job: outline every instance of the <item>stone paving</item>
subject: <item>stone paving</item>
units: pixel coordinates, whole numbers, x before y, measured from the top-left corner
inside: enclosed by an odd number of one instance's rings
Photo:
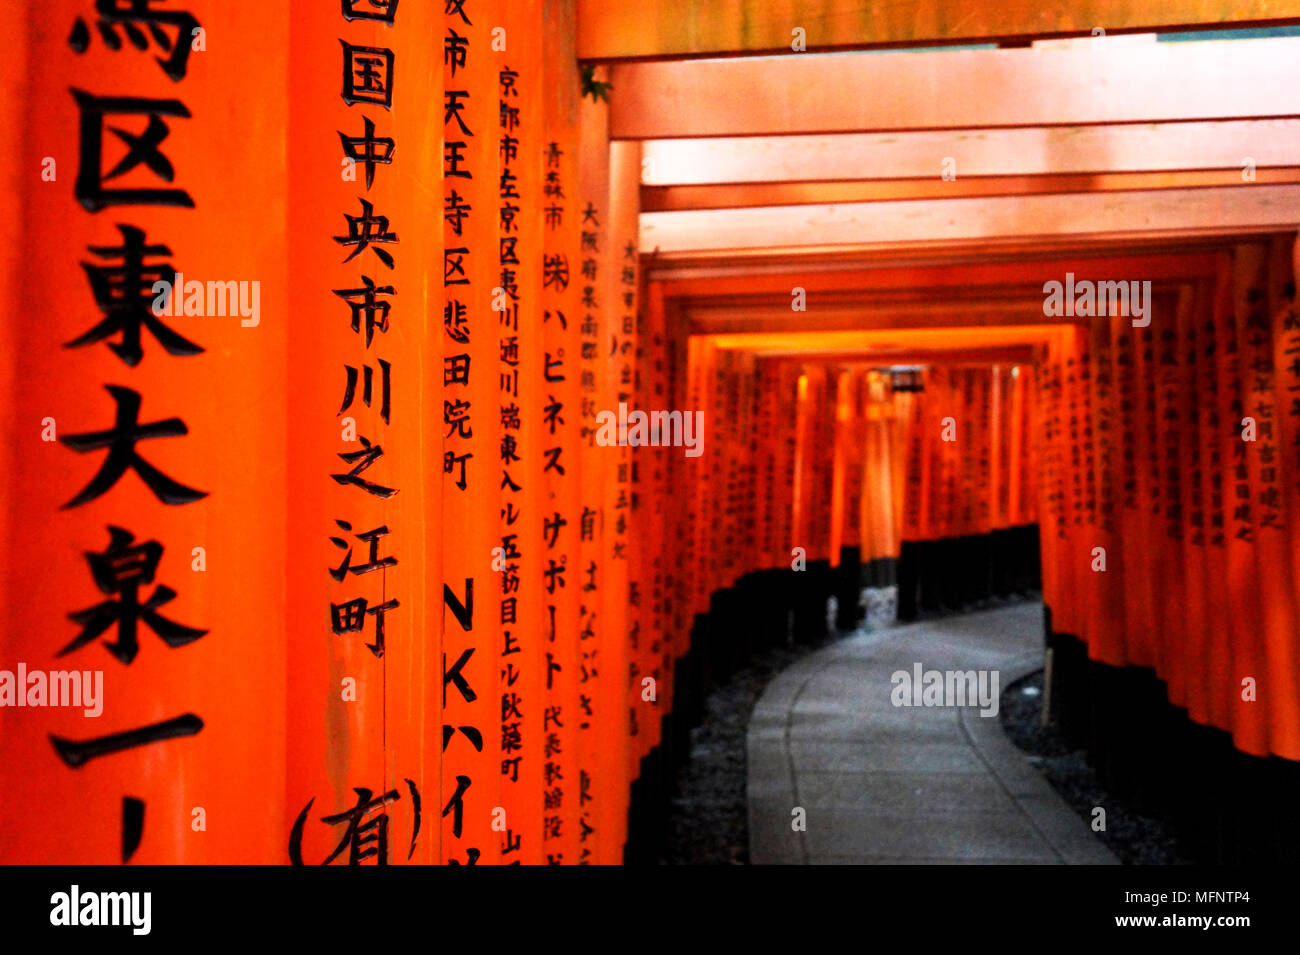
[[[922,665],[925,671],[998,671],[999,690],[1043,665],[1042,606],[1022,605],[859,633],[800,660],[768,684],[750,719],[747,744],[750,860],[755,864],[1112,864],[1117,860],[1006,737],[996,716],[981,717],[979,706],[894,706],[892,674]],[[796,832],[797,808],[803,809],[805,829]]]

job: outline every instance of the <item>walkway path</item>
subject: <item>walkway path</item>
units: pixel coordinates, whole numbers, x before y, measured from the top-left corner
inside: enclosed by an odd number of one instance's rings
[[[998,670],[999,690],[1042,665],[1042,607],[1022,605],[857,634],[804,658],[771,682],[755,707],[748,730],[748,776],[750,858],[753,863],[1116,863],[1115,858],[1007,739],[996,716],[980,717],[978,707],[895,707],[891,702],[891,673],[921,664],[925,670]],[[795,807],[804,809],[805,831],[794,831]]]

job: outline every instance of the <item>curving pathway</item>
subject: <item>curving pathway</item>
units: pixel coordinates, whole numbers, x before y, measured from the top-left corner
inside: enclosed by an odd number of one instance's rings
[[[1042,606],[1025,604],[857,634],[802,659],[771,682],[754,708],[747,737],[750,860],[755,864],[998,863],[1025,864],[1116,864],[1114,856],[1007,739],[996,716],[980,717],[978,707],[902,707],[891,704],[891,674],[921,664],[925,670],[998,670],[999,690],[1043,665]],[[795,832],[796,808],[802,808],[805,829]]]

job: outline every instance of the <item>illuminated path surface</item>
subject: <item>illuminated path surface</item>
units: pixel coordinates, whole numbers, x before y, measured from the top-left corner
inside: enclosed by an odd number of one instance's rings
[[[997,716],[980,717],[978,707],[896,707],[891,704],[891,674],[921,663],[926,670],[998,670],[999,690],[1042,665],[1042,606],[1028,604],[857,634],[804,658],[770,682],[756,706],[748,729],[749,853],[752,863],[994,863],[1083,864],[1116,863],[1116,859],[1069,808],[1004,734]],[[794,807],[806,810],[806,831],[793,831]]]

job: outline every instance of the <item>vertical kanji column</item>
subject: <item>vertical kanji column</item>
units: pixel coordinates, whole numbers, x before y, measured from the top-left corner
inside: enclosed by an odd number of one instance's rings
[[[439,550],[426,544],[425,528],[438,520],[440,489],[429,481],[439,431],[422,409],[438,398],[435,324],[425,303],[440,290],[441,226],[430,214],[417,214],[412,198],[426,193],[439,152],[438,132],[424,121],[425,103],[439,96],[440,52],[427,43],[436,20],[417,6],[362,2],[327,5],[295,3],[290,45],[288,218],[290,287],[287,366],[289,431],[280,493],[288,501],[287,622],[289,669],[286,682],[288,775],[284,838],[289,860],[300,864],[437,861],[439,753],[424,743],[439,729]]]
[[[1284,511],[1284,547],[1289,551],[1289,569],[1279,576],[1290,583],[1291,613],[1295,615],[1284,645],[1291,666],[1280,691],[1286,695],[1279,722],[1281,726],[1274,752],[1292,759],[1300,757],[1300,720],[1295,715],[1300,703],[1300,675],[1297,671],[1297,634],[1296,617],[1300,617],[1300,537],[1300,318],[1296,309],[1295,292],[1297,243],[1294,233],[1273,237],[1270,243],[1269,278],[1267,296],[1274,350],[1274,383],[1277,404],[1275,440],[1277,450],[1279,491]],[[1288,566],[1285,555],[1282,566]]]
[[[1183,549],[1185,599],[1181,607],[1184,615],[1182,649],[1186,674],[1186,698],[1183,704],[1193,722],[1206,723],[1209,719],[1209,701],[1213,676],[1209,666],[1210,629],[1213,625],[1212,608],[1207,598],[1210,585],[1208,578],[1204,512],[1205,463],[1202,459],[1199,432],[1206,428],[1210,402],[1203,359],[1199,343],[1204,334],[1202,327],[1211,310],[1212,295],[1210,282],[1198,281],[1187,286],[1190,292],[1186,306],[1178,314],[1178,346],[1184,366],[1184,386],[1180,402],[1180,465],[1183,475],[1179,520]],[[1121,629],[1112,625],[1111,639],[1121,661],[1126,662]]]
[[[572,0],[547,0],[542,14],[545,140],[542,150],[543,241],[541,283],[545,428],[541,435],[546,497],[541,505],[542,549],[539,555],[545,583],[543,761],[543,850],[547,863],[575,864],[579,855],[579,792],[578,735],[582,718],[578,693],[581,590],[579,543],[582,524],[580,487],[582,403],[580,228],[581,209],[578,196],[579,90],[573,47],[576,36],[576,7]]]
[[[1099,617],[1112,632],[1112,639],[1127,662],[1128,636],[1125,615],[1125,588],[1130,576],[1126,569],[1128,552],[1117,515],[1122,487],[1124,445],[1121,440],[1124,417],[1118,410],[1115,330],[1122,320],[1108,315],[1098,317],[1091,327],[1091,349],[1094,356],[1093,391],[1093,429],[1097,463],[1094,474],[1098,502],[1095,545],[1104,548],[1107,560],[1105,572],[1095,580]],[[1128,388],[1126,381],[1120,387]]]
[[[1228,587],[1233,600],[1233,612],[1230,624],[1231,679],[1226,690],[1230,694],[1233,744],[1249,754],[1263,755],[1267,752],[1269,728],[1266,708],[1258,705],[1258,688],[1263,670],[1263,652],[1259,641],[1263,626],[1263,610],[1254,561],[1253,542],[1255,536],[1248,463],[1249,446],[1245,440],[1246,390],[1250,375],[1241,358],[1240,316],[1245,314],[1255,264],[1244,253],[1248,246],[1239,246],[1232,252],[1229,276],[1229,301],[1221,306],[1220,319],[1216,324],[1216,348],[1221,409],[1226,419],[1223,429],[1225,493],[1224,509],[1227,539]],[[1255,701],[1243,699],[1242,680],[1254,679],[1257,690]]]
[[[500,718],[502,806],[505,810],[505,831],[501,837],[502,863],[540,863],[542,859],[543,659],[543,583],[541,545],[545,474],[562,465],[545,455],[542,444],[545,387],[560,383],[563,374],[556,359],[543,355],[541,294],[543,205],[541,163],[544,124],[540,0],[518,0],[505,8],[506,20],[494,26],[493,61],[496,65],[499,145],[497,160],[498,282],[493,292],[493,308],[498,314],[498,407],[501,426],[499,540],[499,621],[502,638],[497,650],[501,672]]]
[[[607,785],[601,762],[609,731],[606,682],[620,677],[604,665],[607,628],[604,616],[603,582],[606,482],[612,479],[605,461],[608,450],[597,442],[602,399],[608,366],[601,350],[608,336],[604,278],[607,267],[609,174],[608,107],[593,95],[589,103],[585,90],[579,108],[578,191],[580,271],[580,354],[581,422],[579,550],[578,583],[580,594],[578,681],[578,864],[618,861],[622,848],[605,829],[606,801],[616,798]]]
[[[636,395],[637,301],[639,278],[639,218],[640,143],[621,141],[609,145],[608,239],[602,280],[607,328],[600,345],[606,364],[603,408],[614,411],[619,419],[619,444],[605,449],[611,480],[606,484],[604,586],[603,598],[606,632],[604,667],[610,675],[610,703],[605,722],[609,785],[616,798],[607,804],[604,824],[619,852],[606,856],[606,862],[621,862],[627,827],[629,790],[632,773],[633,734],[642,730],[631,700],[632,632],[636,621],[629,604],[631,550],[633,539],[633,457],[626,417],[633,409]]]
[[[1042,475],[1039,485],[1039,511],[1044,525],[1040,527],[1042,558],[1043,598],[1050,615],[1050,627],[1056,633],[1069,633],[1069,609],[1065,602],[1068,589],[1065,583],[1064,563],[1068,558],[1064,552],[1067,539],[1065,493],[1067,477],[1063,459],[1063,420],[1064,416],[1063,383],[1064,353],[1068,331],[1051,339],[1042,353],[1036,378],[1035,413],[1040,439]]]
[[[1284,511],[1279,448],[1279,410],[1275,394],[1274,327],[1268,287],[1270,283],[1269,248],[1264,242],[1238,246],[1237,356],[1242,382],[1241,428],[1244,448],[1236,474],[1236,513],[1251,520],[1255,586],[1261,614],[1252,670],[1241,675],[1255,677],[1258,707],[1268,715],[1267,751],[1295,758],[1288,742],[1300,713],[1297,706],[1294,648],[1293,581],[1276,571],[1290,562],[1284,535]]]
[[[1153,436],[1159,463],[1161,483],[1161,509],[1155,525],[1157,536],[1153,543],[1158,549],[1162,571],[1157,593],[1158,607],[1163,629],[1163,667],[1159,672],[1168,685],[1170,700],[1185,706],[1187,668],[1182,649],[1186,634],[1186,622],[1182,612],[1186,582],[1182,517],[1184,471],[1181,463],[1186,364],[1179,342],[1179,328],[1190,306],[1189,291],[1183,290],[1162,309],[1153,308],[1152,325],[1156,327],[1155,344],[1156,423]]]
[[[1201,364],[1198,424],[1198,437],[1202,467],[1202,521],[1207,585],[1205,596],[1209,606],[1206,647],[1207,697],[1206,704],[1212,724],[1232,731],[1234,684],[1231,661],[1231,648],[1235,614],[1226,583],[1229,579],[1225,505],[1229,476],[1229,457],[1225,452],[1225,436],[1229,436],[1228,403],[1221,366],[1225,359],[1219,352],[1220,327],[1226,322],[1231,304],[1231,261],[1221,256],[1219,266],[1215,269],[1195,347]],[[1130,663],[1135,655],[1129,648]],[[1132,635],[1132,622],[1126,619]],[[1127,527],[1123,529],[1127,545]]]
[[[0,709],[0,770],[8,811],[0,822],[0,856],[10,863],[61,861],[80,864],[270,862],[283,860],[284,605],[285,521],[282,483],[286,296],[284,219],[287,11],[192,0],[149,11],[126,5],[105,11],[85,0],[59,0],[9,9],[4,71],[11,152],[6,162],[6,209],[31,229],[6,255],[5,272],[11,314],[0,355],[9,418],[4,453],[6,546],[0,667],[18,675],[23,699]]]
[[[1130,383],[1126,393],[1130,398],[1125,419],[1132,427],[1125,434],[1125,442],[1132,452],[1134,483],[1125,500],[1126,515],[1125,528],[1133,528],[1133,546],[1126,548],[1125,566],[1129,567],[1132,579],[1125,582],[1126,595],[1132,591],[1134,598],[1126,601],[1126,614],[1133,636],[1129,649],[1134,663],[1154,668],[1159,658],[1160,630],[1156,605],[1155,580],[1152,563],[1146,550],[1155,538],[1159,468],[1151,464],[1155,450],[1155,330],[1149,325],[1140,328],[1116,331],[1121,340],[1131,339],[1132,362]]]
[[[658,446],[647,449],[634,469],[639,498],[635,528],[638,536],[635,604],[642,627],[640,636],[643,664],[642,684],[634,687],[634,701],[642,704],[650,723],[643,747],[648,751],[661,743],[666,718],[670,715],[672,698],[672,659],[669,638],[667,586],[670,575],[668,548],[676,543],[667,526],[676,510],[671,504],[672,488],[668,481],[672,459],[680,455],[677,449]],[[665,310],[661,285],[640,276],[643,299],[638,330],[638,365],[642,408],[650,412],[669,409],[670,388]],[[649,700],[641,690],[647,677],[652,680],[653,697]]]
[[[501,696],[509,675],[502,659],[501,576],[504,571],[500,526],[502,508],[500,354],[501,292],[500,172],[498,166],[502,135],[499,93],[503,63],[498,47],[506,21],[498,0],[453,0],[445,5],[440,31],[443,53],[441,203],[443,220],[441,372],[442,398],[433,407],[441,410],[442,506],[442,734],[443,767],[440,799],[443,860],[460,864],[499,863],[510,821],[501,802],[502,761]]]

